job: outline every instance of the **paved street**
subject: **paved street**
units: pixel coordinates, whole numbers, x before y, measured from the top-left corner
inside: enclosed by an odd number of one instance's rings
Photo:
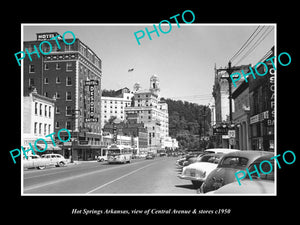
[[[33,169],[24,171],[24,194],[196,194],[196,190],[193,186],[190,181],[182,180],[177,177],[178,173],[175,164],[177,158],[169,157],[158,157],[152,160],[138,159],[132,160],[131,164],[111,164],[95,162],[82,162],[76,165],[68,165],[67,167],[51,168],[47,168],[44,170],[39,170]]]

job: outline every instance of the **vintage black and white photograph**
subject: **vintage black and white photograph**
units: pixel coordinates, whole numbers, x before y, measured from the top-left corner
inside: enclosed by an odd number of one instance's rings
[[[113,24],[21,23],[21,50],[15,54],[16,66],[20,66],[21,76],[21,155],[16,151],[11,153],[13,160],[21,156],[21,195],[94,196],[146,196],[150,195],[165,196],[242,196],[247,195],[276,196],[277,171],[276,98],[276,70],[289,64],[291,57],[289,52],[277,52],[277,23],[193,23],[193,12],[187,10],[183,16],[155,23]],[[286,152],[282,159],[288,164],[292,162],[292,152]]]

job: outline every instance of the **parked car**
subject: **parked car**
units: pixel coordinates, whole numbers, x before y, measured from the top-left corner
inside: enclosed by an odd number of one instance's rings
[[[148,153],[145,158],[146,159],[154,159],[155,155],[152,153]]]
[[[218,153],[219,154],[212,153],[208,153],[210,154],[205,154],[199,157],[198,162],[193,163],[188,166],[184,167],[181,175],[179,175],[179,178],[183,179],[190,180],[196,188],[200,187],[200,185],[204,182],[206,178],[210,173],[212,171],[217,167],[219,161],[223,155],[224,154]]]
[[[58,166],[62,167],[60,166],[65,166],[67,163],[67,161],[62,155],[58,154],[43,154],[41,157],[41,158],[49,160],[51,166],[52,165]]]
[[[226,185],[214,191],[210,192],[207,193],[210,194],[242,194],[275,194],[274,169],[269,173],[267,174],[260,173],[260,174],[259,178],[256,173],[252,173],[251,176],[252,180],[251,181],[247,172],[247,176],[244,179],[240,180],[241,185],[239,185],[238,181],[233,182]],[[274,160],[270,160],[270,158],[264,159],[262,159],[266,157],[260,157],[260,158],[256,160],[250,165],[248,169],[250,173],[256,170],[254,166],[255,164],[256,168],[260,168],[259,165],[262,160],[267,160],[271,162],[272,168],[270,168],[269,164],[266,163],[262,164],[262,170],[265,171],[269,171],[273,168],[274,168]]]
[[[269,159],[275,155],[271,152],[261,151],[246,150],[244,151],[238,151],[229,153],[223,156],[218,165],[216,169],[211,172],[203,183],[200,188],[200,193],[204,193],[216,190],[225,185],[236,181],[235,173],[242,170],[246,172],[246,168],[251,169],[250,166],[255,163],[255,164],[259,163],[264,160],[271,160]]]
[[[27,160],[25,156],[23,156],[23,168],[34,168],[43,169],[50,164],[50,160],[43,158],[42,158],[38,155],[29,155],[31,156],[27,156]]]
[[[183,166],[187,166],[191,164],[196,162],[200,162],[202,156],[209,153],[219,153],[224,154],[237,151],[241,151],[236,149],[219,148],[211,148],[213,149],[209,149],[203,150],[205,151],[197,156],[193,157],[192,157],[187,160],[184,163],[183,161]]]
[[[190,158],[194,158],[198,156],[203,154],[203,152],[193,152],[185,155],[181,158],[177,160],[176,164],[178,168],[182,168],[184,166],[185,162],[189,160]]]
[[[212,149],[208,149],[204,150],[204,153],[221,153],[226,154],[232,152],[241,151],[237,149],[218,148],[210,148]]]

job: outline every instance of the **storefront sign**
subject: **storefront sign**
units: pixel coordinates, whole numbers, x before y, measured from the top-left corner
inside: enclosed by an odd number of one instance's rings
[[[256,123],[259,122],[259,114],[256,115],[251,117],[250,118],[250,124]]]
[[[220,126],[220,127],[213,128],[213,135],[227,135],[228,133],[228,127],[224,127]]]
[[[266,119],[269,119],[269,111],[264,111],[266,112],[263,112],[254,116],[250,117],[250,124],[251,124],[255,123],[260,122]]]

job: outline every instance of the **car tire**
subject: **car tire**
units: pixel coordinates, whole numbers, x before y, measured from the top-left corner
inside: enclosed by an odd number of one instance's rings
[[[61,162],[58,163],[58,166],[61,167],[65,165],[65,163],[61,161]]]
[[[37,168],[41,170],[45,169],[46,166],[38,166]]]
[[[201,181],[196,181],[192,180],[192,183],[195,188],[200,188],[203,182]]]

